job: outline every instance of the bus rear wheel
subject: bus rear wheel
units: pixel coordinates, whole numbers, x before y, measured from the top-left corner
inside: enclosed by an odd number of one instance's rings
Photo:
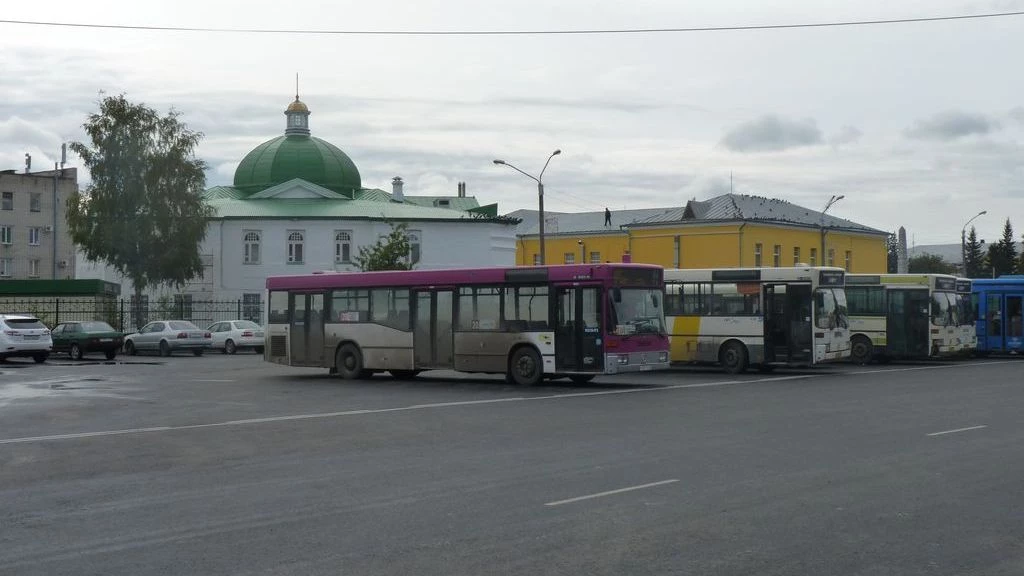
[[[341,346],[336,353],[336,370],[338,375],[342,378],[348,380],[358,379],[364,377],[364,371],[362,367],[362,359],[360,351],[355,345],[349,343]]]
[[[534,386],[540,383],[543,378],[543,368],[540,356],[534,348],[527,346],[520,347],[513,353],[510,361],[509,372],[514,383],[520,386]]]
[[[745,346],[741,342],[732,341],[725,344],[720,353],[720,362],[726,372],[732,374],[739,374],[746,371],[748,364],[748,354]]]
[[[871,362],[873,345],[869,339],[858,334],[851,339],[851,359],[854,363],[863,365]]]

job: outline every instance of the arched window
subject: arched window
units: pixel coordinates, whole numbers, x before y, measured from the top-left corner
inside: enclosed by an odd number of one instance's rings
[[[243,238],[243,247],[244,251],[243,260],[244,264],[259,264],[261,254],[261,233],[258,231],[245,231]]]
[[[304,234],[300,231],[290,231],[288,237],[287,252],[287,263],[298,263],[300,264],[304,262]]]
[[[351,246],[352,236],[351,231],[337,231],[335,235],[335,263],[351,263]]]

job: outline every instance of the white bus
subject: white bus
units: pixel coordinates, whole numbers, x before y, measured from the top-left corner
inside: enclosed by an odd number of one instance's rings
[[[777,366],[806,366],[850,357],[850,344],[844,287],[845,272],[842,268],[801,266],[791,268],[665,269],[666,295],[665,310],[673,363],[717,362],[729,373],[741,373],[751,364],[765,371]]]
[[[852,350],[852,359],[859,363],[867,363],[877,358],[924,359],[973,352],[978,338],[969,334],[970,318],[962,318],[965,311],[964,294],[958,293],[957,278],[951,275],[935,274],[848,274],[846,280],[846,289],[849,300]]]

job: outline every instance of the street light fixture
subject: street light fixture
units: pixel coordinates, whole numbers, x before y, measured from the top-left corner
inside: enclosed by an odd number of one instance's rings
[[[536,177],[520,169],[512,164],[500,159],[493,160],[493,164],[506,166],[537,182],[538,190],[539,226],[539,239],[540,265],[546,264],[545,253],[545,233],[544,210],[544,190],[542,180],[545,171],[552,158],[557,155],[561,154],[561,149],[556,149],[548,157],[538,177]]]
[[[826,260],[825,245],[825,232],[824,221],[826,212],[837,202],[845,198],[845,195],[832,195],[832,196],[822,211],[820,220],[821,250],[821,265],[825,265]]]
[[[966,251],[965,232],[967,227],[972,221],[981,216],[987,214],[987,210],[983,210],[969,219],[962,228],[961,235],[961,265],[962,273],[967,277],[966,262]]]

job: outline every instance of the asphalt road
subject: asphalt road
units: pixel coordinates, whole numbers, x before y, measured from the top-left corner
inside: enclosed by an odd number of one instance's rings
[[[600,379],[588,387],[554,383],[525,391],[496,379],[447,374],[405,383],[379,377],[370,382],[344,383],[317,371],[265,365],[257,356],[209,357],[141,358],[132,364],[0,364],[0,574],[275,574],[769,574],[1018,575],[1024,572],[1024,362],[1014,359],[931,364],[848,367],[732,377],[700,369]]]

